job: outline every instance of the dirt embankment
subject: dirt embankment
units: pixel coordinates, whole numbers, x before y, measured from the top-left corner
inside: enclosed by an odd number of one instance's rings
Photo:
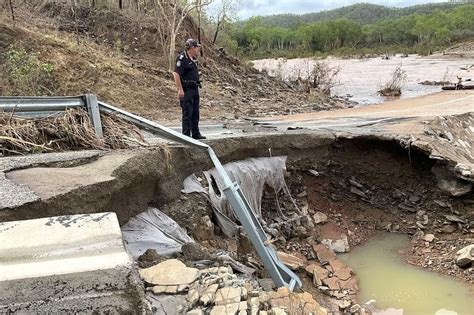
[[[28,53],[39,53],[40,62],[52,65],[53,84],[48,87],[48,94],[57,95],[73,95],[89,92],[96,93],[100,100],[108,102],[144,116],[159,120],[176,120],[180,118],[180,109],[178,105],[175,86],[168,71],[157,38],[156,20],[149,16],[123,14],[119,11],[78,7],[74,10],[64,4],[49,3],[42,5],[24,7],[20,5],[16,8],[16,23],[14,27],[7,12],[0,12],[0,43],[2,58],[11,45],[16,48],[24,47]],[[204,54],[200,61],[203,81],[201,115],[203,119],[222,120],[251,115],[255,116],[304,112],[325,109],[346,107],[344,101],[333,99],[308,99],[307,95],[265,74],[260,73],[233,57],[213,46],[204,34],[202,42]],[[197,31],[196,23],[191,19],[187,19],[184,24],[184,29],[178,39],[177,54],[181,49],[180,44],[186,37],[196,37]],[[3,94],[8,95],[13,93],[8,84],[3,84]]]

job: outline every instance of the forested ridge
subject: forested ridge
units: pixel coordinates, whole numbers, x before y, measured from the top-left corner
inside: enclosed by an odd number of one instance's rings
[[[474,3],[457,4],[451,3],[421,5],[400,9],[362,3],[330,11],[300,15],[278,15],[263,17],[253,17],[243,22],[235,23],[233,28],[229,32],[228,45],[242,56],[254,57],[280,56],[295,57],[316,54],[348,54],[366,51],[381,52],[413,52],[425,54],[461,41],[474,39]]]

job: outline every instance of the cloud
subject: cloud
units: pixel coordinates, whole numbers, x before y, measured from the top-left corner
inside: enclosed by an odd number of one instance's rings
[[[331,0],[327,1],[293,0],[241,0],[238,11],[238,15],[242,20],[257,15],[268,15],[286,13],[300,14],[305,13],[316,12],[324,10],[328,10],[363,2],[376,4],[395,7],[402,7],[433,2],[447,2],[442,0],[390,0],[386,1],[380,0]]]

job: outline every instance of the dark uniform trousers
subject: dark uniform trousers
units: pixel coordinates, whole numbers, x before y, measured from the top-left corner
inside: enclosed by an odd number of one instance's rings
[[[198,126],[199,120],[199,92],[197,87],[195,88],[184,88],[184,96],[180,100],[180,105],[182,109],[182,132],[184,135],[196,137],[200,135]]]

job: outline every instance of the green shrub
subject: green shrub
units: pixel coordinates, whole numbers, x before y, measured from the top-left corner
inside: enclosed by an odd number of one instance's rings
[[[35,52],[28,52],[24,47],[18,47],[11,45],[4,55],[4,63],[1,67],[3,81],[2,94],[7,95],[49,95],[53,94],[55,83],[53,74],[54,68],[52,64],[48,63],[43,63],[39,58],[39,53]]]

